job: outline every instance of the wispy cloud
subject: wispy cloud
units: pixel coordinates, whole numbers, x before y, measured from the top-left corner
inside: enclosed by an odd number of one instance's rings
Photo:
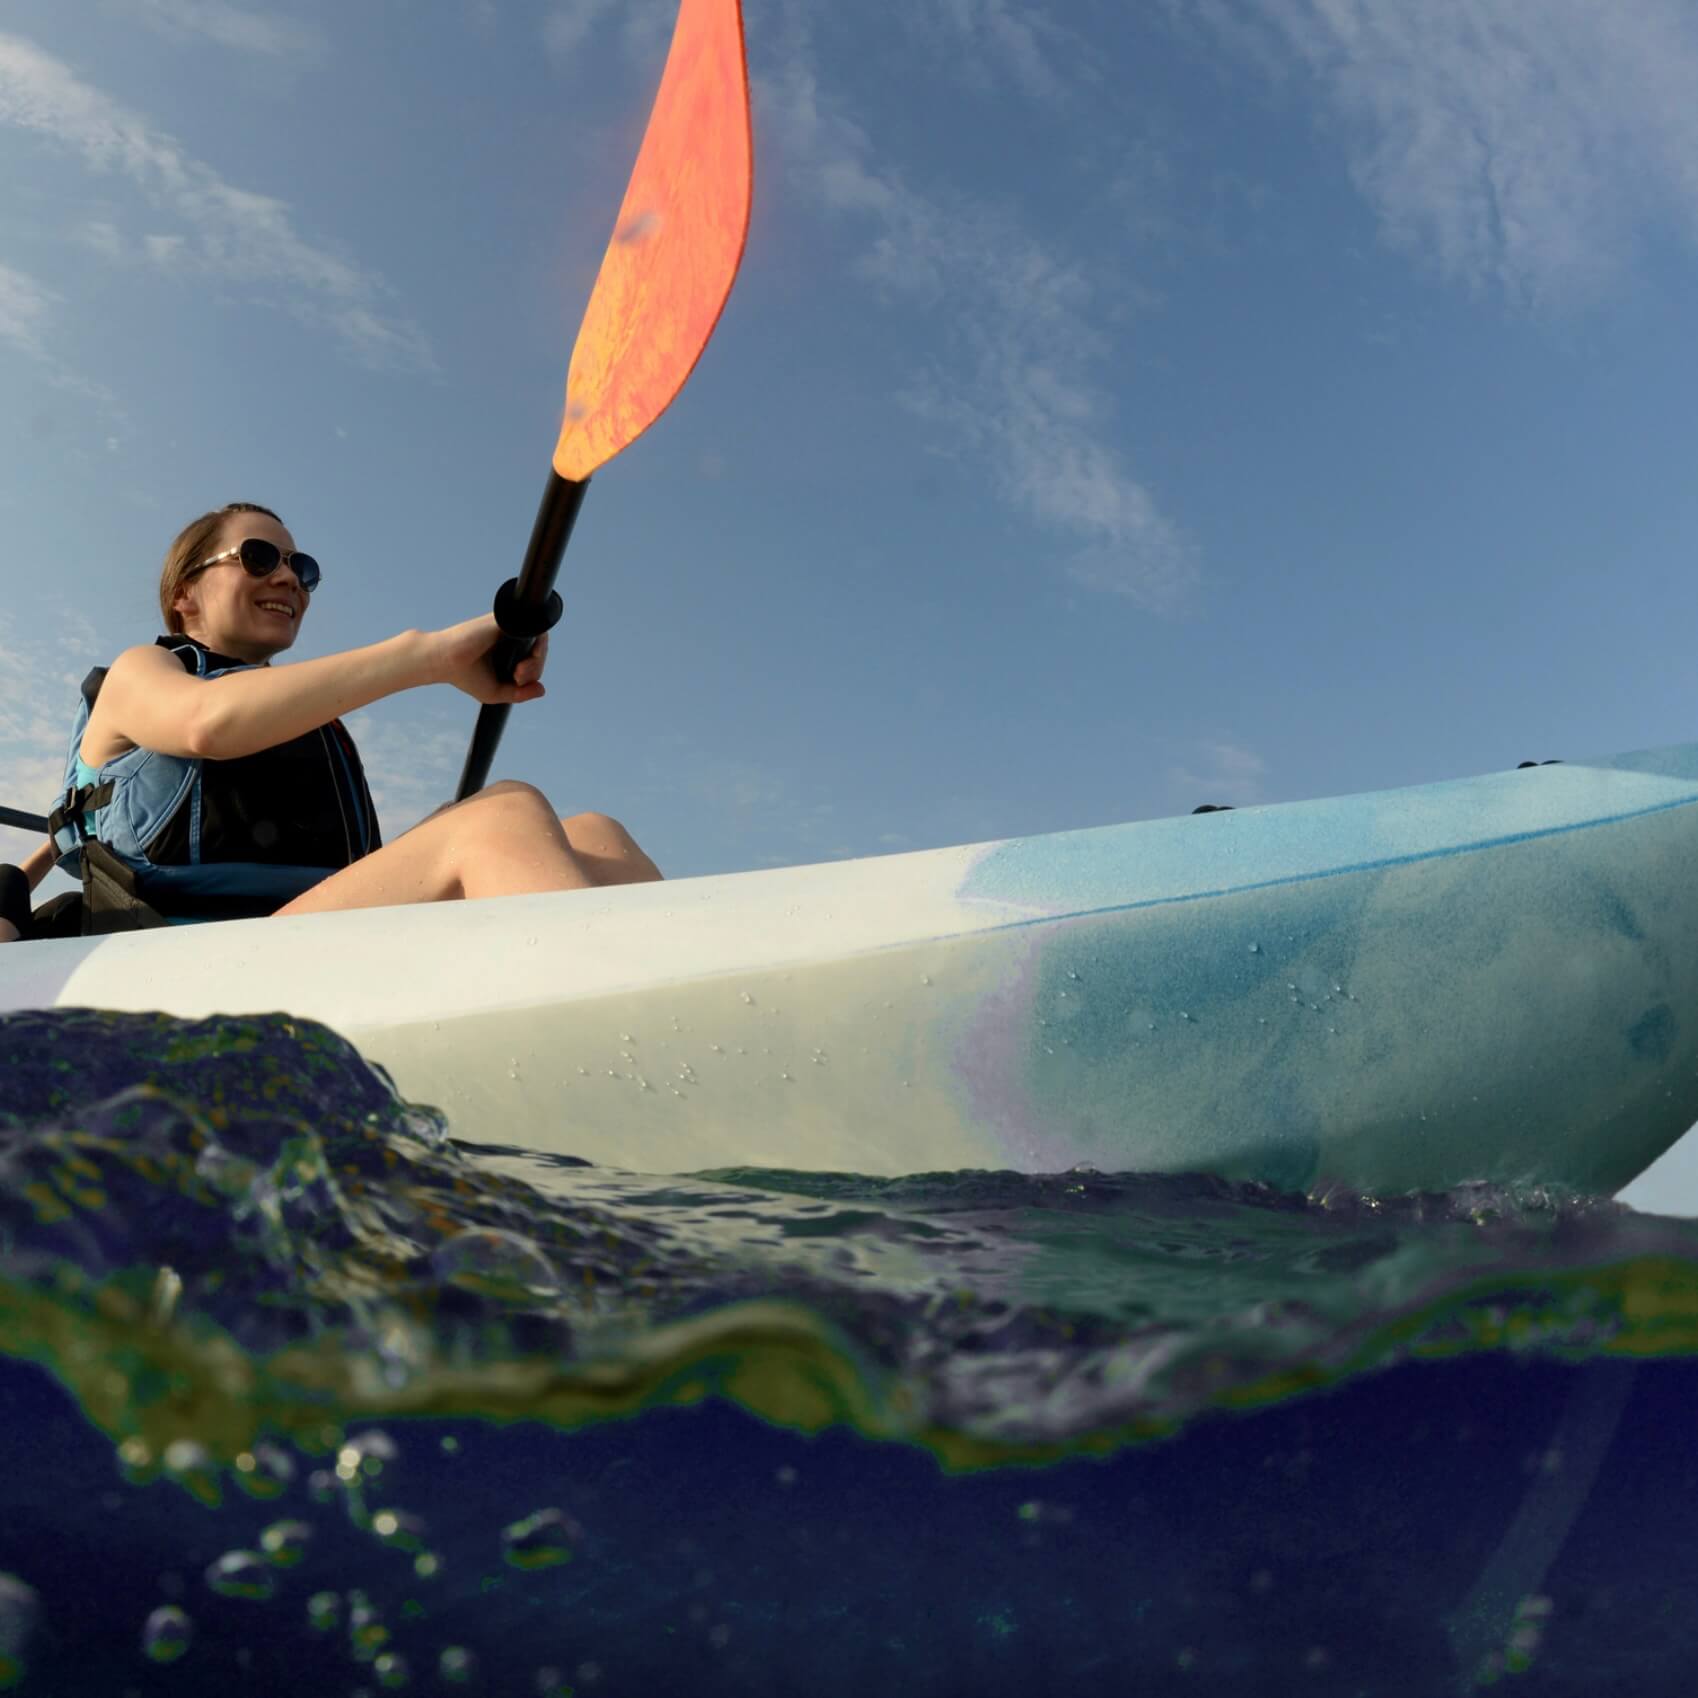
[[[1652,244],[1673,234],[1698,245],[1698,13],[1684,0],[1640,0],[1628,7],[1591,0],[1303,0],[1253,0],[1265,27],[1254,29],[1212,2],[1199,9],[1223,40],[1267,70],[1270,40],[1308,71],[1322,92],[1357,186],[1375,211],[1388,244],[1418,255],[1446,279],[1537,312],[1573,310],[1594,303],[1617,285]]]
[[[1242,806],[1257,804],[1265,799],[1264,779],[1268,769],[1265,761],[1251,749],[1232,740],[1201,740],[1169,772],[1169,781],[1177,801],[1187,809],[1206,803]]]
[[[0,34],[0,124],[31,133],[73,152],[94,172],[118,174],[133,183],[152,205],[180,222],[182,229],[152,232],[133,245],[110,223],[83,227],[83,241],[123,259],[133,251],[168,268],[192,254],[194,274],[246,286],[256,299],[282,307],[309,324],[326,327],[366,364],[407,369],[432,369],[435,361],[419,327],[383,307],[390,291],[377,276],[327,248],[314,246],[298,232],[285,202],[232,185],[138,115],[80,78],[66,65],[19,37]]]
[[[124,412],[108,387],[88,378],[64,363],[51,349],[48,331],[54,319],[59,297],[45,285],[13,267],[0,263],[0,343],[39,363],[50,386],[88,400],[104,413],[109,425],[124,426]]]
[[[109,8],[147,24],[169,36],[185,39],[203,39],[223,48],[275,57],[313,56],[325,49],[324,35],[313,25],[231,4],[228,0],[106,0]]]
[[[604,19],[617,16],[622,20],[625,50],[643,55],[669,39],[677,8],[673,0],[557,0],[546,13],[542,25],[543,42],[548,52],[556,58],[569,59],[575,54]]]
[[[54,296],[45,286],[15,269],[0,263],[0,341],[34,357],[45,357],[43,330],[50,317]]]
[[[1017,0],[936,0],[936,4],[905,10],[904,23],[932,44],[948,49],[938,58],[970,83],[989,89],[1009,79],[1023,93],[1047,101],[1061,98],[1079,81],[1097,82],[1099,74],[1084,42],[1060,23],[1052,11]]]
[[[984,464],[1008,498],[1031,517],[1074,541],[1059,565],[1081,586],[1124,596],[1152,610],[1170,609],[1183,601],[1200,575],[1197,548],[1124,464],[1109,432],[1110,403],[1093,374],[1111,353],[1095,286],[1080,264],[1042,244],[1011,213],[989,204],[922,192],[879,155],[870,137],[821,87],[804,49],[798,47],[759,92],[763,119],[781,138],[779,149],[794,180],[813,207],[866,230],[859,275],[888,299],[930,313],[942,326],[935,340],[953,357],[933,360],[907,385],[900,399],[916,415],[940,428],[949,447]]]

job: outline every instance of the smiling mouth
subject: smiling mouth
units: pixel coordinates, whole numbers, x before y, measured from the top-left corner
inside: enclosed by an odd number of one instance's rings
[[[277,614],[287,618],[293,623],[295,616],[293,608],[281,603],[269,602],[256,603],[261,611]]]

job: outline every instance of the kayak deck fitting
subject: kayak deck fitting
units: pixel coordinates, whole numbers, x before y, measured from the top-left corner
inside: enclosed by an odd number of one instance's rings
[[[1610,1193],[1634,1178],[1698,1118],[1698,744],[1610,760],[1556,765],[1352,797],[1257,807],[967,847],[603,890],[223,923],[212,959],[194,926],[0,948],[0,1010],[74,1006],[198,1016],[282,1012],[330,1025],[391,1074],[402,1096],[444,1109],[456,1138],[521,1145],[650,1173],[746,1165],[891,1174],[970,1168],[1202,1171],[1294,1189],[1442,1189],[1470,1180],[1547,1182]]]

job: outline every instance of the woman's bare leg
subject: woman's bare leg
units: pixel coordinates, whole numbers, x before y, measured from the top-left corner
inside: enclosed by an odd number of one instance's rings
[[[389,844],[322,881],[276,912],[287,915],[586,888],[597,882],[568,839],[566,831],[541,792],[529,785],[504,780],[437,812]]]
[[[574,854],[594,885],[601,886],[660,881],[663,875],[622,824],[606,815],[597,813],[582,813],[559,821]]]

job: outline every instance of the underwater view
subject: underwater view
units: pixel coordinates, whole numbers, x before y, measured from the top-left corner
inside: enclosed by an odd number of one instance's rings
[[[1696,1653],[1698,1226],[1585,1195],[1480,1186],[1424,1196],[1296,1195],[1197,1176],[956,1172],[893,1179],[761,1169],[654,1178],[529,1151],[522,1125],[506,1146],[461,1146],[440,1111],[397,1099],[385,1076],[330,1030],[303,1021],[54,1012],[0,1018],[0,1689],[31,1695],[467,1691],[523,1695],[1092,1692],[1357,1694],[1687,1692]]]

